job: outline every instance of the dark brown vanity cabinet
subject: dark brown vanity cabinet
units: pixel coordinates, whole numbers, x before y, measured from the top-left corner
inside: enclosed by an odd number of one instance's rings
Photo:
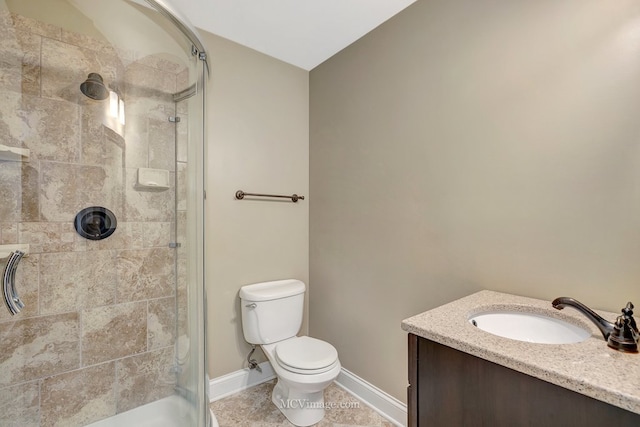
[[[409,333],[409,346],[408,426],[413,427],[446,427],[465,426],[508,427],[527,426],[544,427],[627,426],[640,427],[640,415],[625,410],[488,361]],[[634,354],[629,357],[640,357]]]

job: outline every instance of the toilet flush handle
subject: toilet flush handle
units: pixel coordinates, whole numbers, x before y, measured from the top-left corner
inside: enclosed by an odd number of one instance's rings
[[[249,308],[253,309],[257,307],[257,304],[255,303],[250,303],[252,304],[247,304],[246,307]]]

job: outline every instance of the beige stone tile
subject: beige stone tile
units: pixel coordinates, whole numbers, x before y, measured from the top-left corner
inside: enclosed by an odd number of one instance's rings
[[[61,35],[61,28],[35,19],[12,13],[11,16],[14,28],[17,30],[35,34],[55,39],[60,39]]]
[[[40,57],[41,37],[30,33],[11,29],[4,27],[0,32],[0,56],[3,60],[0,63],[0,88],[33,95],[40,95]]]
[[[74,217],[77,212],[81,209],[81,203],[78,199],[77,193],[79,185],[84,185],[77,177],[81,174],[88,176],[94,175],[93,181],[104,181],[107,175],[102,168],[85,166],[80,171],[78,166],[58,163],[42,162],[42,192],[41,199],[43,214],[43,220],[48,221],[64,221]]]
[[[115,251],[93,251],[91,252],[64,252],[51,254],[47,253],[41,255],[40,266],[40,309],[42,314],[49,314],[73,311],[111,304],[115,302],[116,279],[115,264]]]
[[[75,231],[69,223],[45,222],[21,222],[18,226],[18,238],[20,243],[30,244],[30,253],[68,252],[75,250]]]
[[[187,276],[187,259],[178,259],[177,264],[178,277],[177,282],[177,290],[176,294],[177,302],[177,333],[179,338],[178,342],[180,343],[185,341],[189,334],[188,303]]]
[[[175,152],[176,124],[168,121],[166,118],[162,120],[149,119],[148,125],[149,165],[150,168],[175,171]]]
[[[41,74],[41,93],[43,97],[54,99],[62,99],[76,103],[92,103],[101,102],[91,100],[83,95],[79,89],[80,84],[86,79],[89,73],[98,73],[103,77],[105,85],[110,86],[114,84],[118,85],[124,69],[121,63],[117,57],[98,52],[84,47],[80,47],[61,41],[43,38],[42,43]]]
[[[39,181],[40,173],[38,169],[38,163],[34,162],[29,164],[23,163],[21,166],[21,208],[20,212],[22,221],[36,221],[40,219],[39,190],[40,192]]]
[[[38,190],[38,170],[34,167],[37,163],[0,162],[0,201],[0,217],[3,221],[10,222],[38,220],[39,215]]]
[[[176,92],[179,92],[184,90],[188,88],[191,84],[189,76],[190,75],[189,70],[186,66],[182,71],[177,72],[176,77]]]
[[[179,258],[177,261],[177,269],[178,283],[177,288],[180,290],[185,290],[185,292],[187,288],[188,270],[188,260],[185,258]]]
[[[3,200],[0,204],[0,217],[4,221],[21,221],[20,209],[22,192],[20,179],[21,175],[20,163],[10,162],[0,162],[0,200]]]
[[[176,236],[176,241],[182,243],[180,247],[177,249],[177,253],[178,259],[184,259],[187,257],[187,253],[188,245],[186,244],[187,240],[187,211],[178,211],[176,215],[177,219]]]
[[[88,35],[70,31],[63,28],[61,31],[61,36],[60,40],[65,43],[76,46],[78,47],[95,51],[100,54],[112,57],[117,56],[117,52],[106,39],[100,39]]]
[[[243,425],[252,425],[260,422],[274,424],[281,424],[287,421],[285,417],[271,401],[271,393],[276,381],[271,381],[251,388],[245,392],[239,393],[218,401],[212,403],[211,407],[221,427]]]
[[[108,102],[101,104],[86,104],[81,107],[81,135],[82,147],[81,149],[82,159],[81,163],[87,165],[98,165],[115,170],[122,170],[125,165],[125,139],[109,127],[109,123],[105,118],[109,113],[107,112]]]
[[[177,115],[181,117],[181,120],[187,117],[189,110],[188,112],[189,103],[188,105],[188,100],[184,100],[179,102],[176,104],[176,111]]]
[[[165,248],[156,248],[152,249],[120,251],[117,256],[117,262],[116,266],[118,275],[117,298],[119,302],[166,297],[174,295],[175,291],[175,270],[173,249]]]
[[[188,158],[188,151],[189,129],[189,117],[184,113],[180,113],[180,122],[176,123],[176,139],[177,137],[176,149],[177,153],[176,158],[178,162],[187,162]],[[184,101],[177,104],[180,105],[184,104]]]
[[[114,170],[97,166],[73,165],[49,162],[41,162],[41,174],[42,178],[40,206],[42,219],[50,221],[71,221],[81,209],[91,206],[103,206],[111,210],[118,217],[122,219],[122,179],[121,170]]]
[[[354,397],[338,386],[332,385],[325,390],[325,403],[336,406],[337,407],[325,410],[325,421],[331,422],[335,425],[362,426],[380,426],[387,421],[369,407],[360,402]]]
[[[118,370],[117,409],[118,413],[126,411],[139,406],[173,394],[176,382],[175,375],[171,371],[174,360],[173,348],[169,347],[116,361]]]
[[[100,365],[82,369],[43,379],[41,395],[41,410],[42,414],[41,427],[57,426],[74,427],[80,427],[107,417],[115,415],[116,406],[115,397],[115,362],[111,362]]]
[[[125,221],[132,222],[152,221],[161,222],[169,222],[173,220],[174,210],[174,189],[159,191],[138,190],[134,187],[137,181],[137,170],[127,168],[126,173],[125,206]],[[170,182],[173,182],[173,173],[170,177]]]
[[[21,95],[0,89],[0,137],[5,145],[16,147],[25,147],[31,150],[30,163],[23,163],[22,167],[37,168],[37,159],[49,159],[59,161],[74,161],[77,157],[77,145],[79,141],[79,133],[77,123],[78,111],[76,106],[70,103],[62,101],[45,100],[28,95]]]
[[[29,164],[23,163],[20,168],[22,173],[20,207],[20,217],[22,221],[37,221],[40,217],[40,200],[39,196],[40,188],[39,182],[40,176],[40,172],[36,167],[37,163]]]
[[[179,337],[187,338],[189,335],[189,325],[188,310],[185,308],[188,307],[188,293],[186,289],[178,289],[177,296],[177,332]]]
[[[16,30],[13,25],[13,21],[11,16],[11,12],[4,6],[0,11],[0,36],[5,37],[9,33]]]
[[[37,317],[0,323],[0,340],[4,349],[0,354],[0,386],[5,386],[48,376],[74,369],[79,367],[79,325],[77,312],[58,315]]]
[[[173,95],[176,91],[176,79],[175,74],[159,70],[136,62],[127,66],[125,73],[124,96],[127,114],[127,119],[130,115],[161,121],[167,121],[169,116],[175,116],[175,104],[173,100]]]
[[[215,402],[210,405],[221,427],[248,426],[252,427],[263,426],[293,426],[271,401],[271,394],[276,380],[272,380]],[[335,384],[331,384],[325,391],[325,404],[346,405],[353,407],[342,409],[334,409],[326,408],[324,420],[314,425],[320,427],[386,427],[394,425],[379,415],[372,409],[368,407]]]
[[[22,195],[21,180],[21,168],[19,163],[11,162],[0,162],[0,200],[3,200],[0,204],[0,217],[4,221],[20,221],[21,217],[20,208]]]
[[[144,239],[144,248],[157,247],[167,248],[171,241],[172,227],[172,223],[168,222],[145,222],[147,223],[142,223]]]
[[[27,127],[21,113],[23,105],[23,96],[21,93],[0,87],[0,139],[3,145],[24,148],[23,137],[27,132]]]
[[[41,69],[40,63],[41,53],[41,37],[29,33],[19,32],[17,38],[23,52],[20,69],[21,73],[21,90],[23,94],[40,96],[40,87],[41,81],[40,77]]]
[[[105,239],[97,241],[88,240],[76,234],[76,240],[82,240],[84,243],[84,249],[91,251],[95,250],[130,249],[142,249],[144,246],[144,223],[130,223],[118,221],[116,229],[112,235]]]
[[[18,223],[14,222],[6,222],[4,223],[0,223],[0,244],[14,244],[18,243]]]
[[[136,302],[91,309],[82,311],[83,330],[82,335],[82,359],[83,367],[144,352],[147,348],[147,302]]]
[[[0,303],[0,322],[13,321],[35,316],[39,314],[39,255],[35,254],[31,254],[22,258],[16,271],[15,283],[17,292],[20,298],[25,305],[21,312],[13,316],[4,308],[4,302]],[[0,272],[4,271],[6,263],[6,259],[0,259]]]
[[[74,103],[61,100],[46,99],[27,95],[23,95],[20,109],[17,113],[21,121],[17,134],[26,147],[30,149],[32,159],[39,159],[66,162],[74,162],[78,160],[79,156],[80,131],[79,124],[79,107]]]
[[[131,121],[152,119],[161,121],[166,120],[171,116],[175,116],[175,105],[171,94],[161,93],[150,93],[149,96],[137,95],[128,94],[124,99],[127,125]],[[130,132],[127,136],[131,136]]]
[[[179,162],[177,165],[177,178],[176,183],[177,189],[176,193],[177,201],[177,209],[180,211],[186,211],[187,207],[187,190],[188,186],[187,177],[187,167],[188,167],[186,163]]]
[[[125,107],[127,124],[126,124],[124,133],[126,142],[126,168],[149,168],[148,126],[148,121],[147,117],[143,115],[133,114],[129,109],[128,101]]]
[[[176,91],[176,76],[175,72],[167,71],[146,65],[142,62],[147,62],[151,59],[148,56],[147,59],[133,63],[128,65],[125,71],[124,78],[127,97],[131,96],[140,97],[158,97],[164,99],[171,99],[171,97]]]
[[[148,345],[151,350],[173,345],[175,340],[176,316],[176,297],[170,297],[148,301]]]
[[[40,403],[39,386],[38,382],[32,382],[0,389],[0,425],[4,427],[40,427]]]
[[[186,69],[185,65],[179,63],[172,58],[167,57],[167,55],[157,54],[149,55],[138,59],[137,64],[138,66],[142,66],[154,68],[155,70],[162,71],[167,73],[176,75],[181,73],[182,71]]]

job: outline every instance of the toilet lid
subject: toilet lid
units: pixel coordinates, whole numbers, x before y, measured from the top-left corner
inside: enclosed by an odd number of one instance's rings
[[[329,343],[311,337],[303,336],[283,342],[277,345],[275,350],[278,360],[283,364],[293,368],[304,370],[318,370],[329,366],[335,363],[338,357],[336,349]]]

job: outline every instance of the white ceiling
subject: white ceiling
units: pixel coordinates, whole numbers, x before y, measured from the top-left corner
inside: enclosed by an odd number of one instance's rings
[[[189,18],[194,26],[236,42],[309,71],[417,0],[171,0],[171,3]]]

